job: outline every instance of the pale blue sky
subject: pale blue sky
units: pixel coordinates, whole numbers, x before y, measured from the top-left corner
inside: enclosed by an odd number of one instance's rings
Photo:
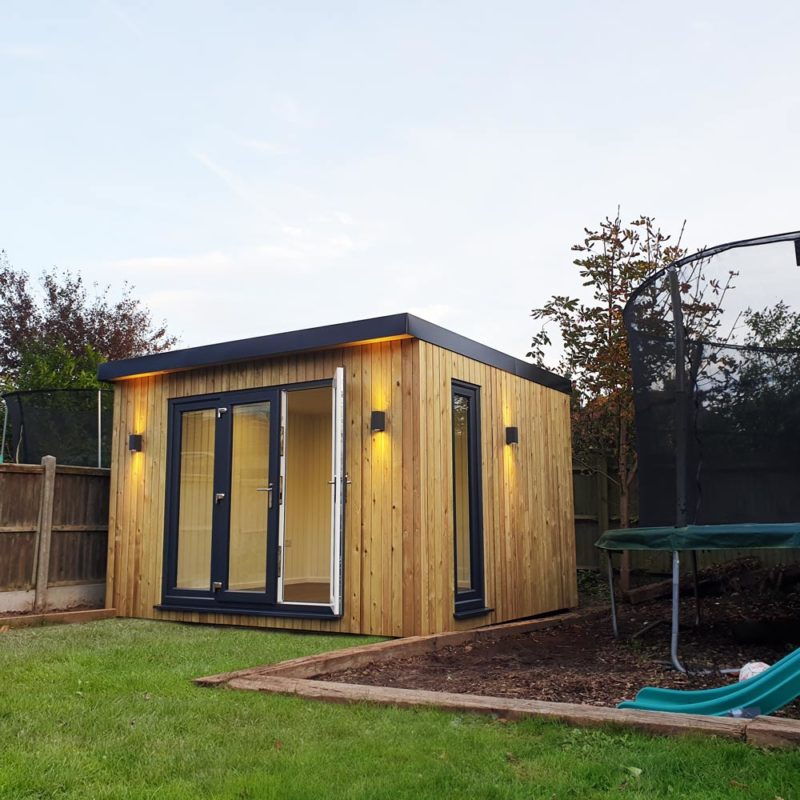
[[[525,355],[533,328],[528,311],[552,294],[578,291],[569,248],[593,224],[620,205],[626,218],[649,212],[671,231],[688,219],[686,242],[693,246],[800,228],[800,63],[798,3],[396,2],[42,2],[3,0],[0,9],[0,240],[12,263],[36,273],[51,265],[81,270],[88,279],[117,284],[127,278],[186,346],[407,310],[519,356]]]

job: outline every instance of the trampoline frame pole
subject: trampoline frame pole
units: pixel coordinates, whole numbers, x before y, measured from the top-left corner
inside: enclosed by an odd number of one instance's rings
[[[678,550],[672,552],[672,611],[671,628],[670,655],[672,664],[676,670],[685,674],[686,670],[679,659],[678,653],[679,637],[680,613],[680,554]]]
[[[685,528],[687,524],[688,487],[687,483],[688,427],[686,373],[685,332],[680,287],[676,269],[673,265],[669,270],[669,281],[671,296],[675,346],[675,497],[675,528]],[[670,652],[672,665],[680,672],[686,672],[678,657],[680,610],[680,553],[676,549],[673,553],[672,564],[672,615]]]
[[[675,527],[682,528],[687,525],[687,505],[688,501],[687,468],[688,425],[685,346],[685,333],[677,271],[673,267],[669,273],[672,304],[675,344],[675,453],[676,483]]]
[[[693,577],[693,585],[695,604],[695,627],[699,627],[701,620],[699,590],[698,565],[697,550],[691,550]]]
[[[618,622],[617,618],[615,598],[612,553],[610,550],[606,550],[607,560],[608,580],[610,600],[612,627],[614,638],[619,638]]]

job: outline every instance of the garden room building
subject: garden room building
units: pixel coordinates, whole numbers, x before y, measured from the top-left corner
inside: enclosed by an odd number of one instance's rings
[[[433,633],[512,620],[572,607],[577,604],[573,515],[568,380],[407,314],[396,315],[151,355],[101,365],[99,378],[115,383],[107,602],[120,616],[396,636]]]

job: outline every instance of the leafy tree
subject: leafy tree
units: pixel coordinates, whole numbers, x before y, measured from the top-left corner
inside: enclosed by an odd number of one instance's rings
[[[622,313],[625,304],[632,291],[650,274],[684,255],[680,242],[670,245],[670,237],[657,228],[653,218],[642,215],[625,226],[618,211],[615,217],[607,217],[596,230],[585,229],[584,241],[571,249],[579,255],[573,262],[584,286],[590,290],[589,298],[584,300],[564,295],[553,296],[542,306],[533,310],[532,317],[543,325],[533,337],[529,355],[544,366],[546,352],[553,344],[548,326],[554,325],[559,335],[562,354],[556,369],[571,376],[573,383],[572,420],[574,458],[580,463],[594,469],[599,458],[619,485],[620,527],[628,527],[631,521],[630,491],[638,470],[633,425],[633,390],[627,339]]]
[[[28,273],[11,267],[4,252],[0,252],[0,381],[7,387],[18,386],[21,379],[29,388],[48,378],[58,385],[78,385],[97,362],[130,357],[167,350],[177,342],[176,338],[169,335],[164,322],[154,324],[150,310],[133,296],[133,287],[125,282],[117,299],[112,299],[110,286],[95,286],[91,295],[80,273],[51,270],[42,273],[38,292]],[[63,370],[59,368],[59,357],[63,357]]]
[[[775,305],[759,310],[747,309],[743,315],[745,329],[743,346],[748,349],[738,350],[735,368],[727,369],[724,389],[729,395],[729,426],[736,435],[745,436],[744,441],[750,448],[764,451],[770,448],[776,461],[793,460],[800,444],[800,312],[795,312],[782,300]],[[792,454],[789,459],[781,458],[779,454]]]
[[[77,356],[70,352],[65,342],[59,341],[54,344],[37,341],[24,351],[17,375],[15,389],[20,390],[49,389],[85,389],[109,387],[97,380],[97,369],[104,359],[100,355],[91,345],[86,345],[83,353]]]

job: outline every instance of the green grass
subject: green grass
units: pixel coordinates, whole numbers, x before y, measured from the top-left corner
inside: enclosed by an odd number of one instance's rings
[[[348,646],[357,639],[119,620],[0,633],[0,797],[6,798],[353,798],[582,798],[605,797],[656,798],[797,798],[800,787],[800,752],[760,751],[742,744],[704,739],[659,739],[622,731],[581,730],[536,720],[508,724],[486,717],[370,706],[343,706],[247,692],[194,687],[192,677]]]

